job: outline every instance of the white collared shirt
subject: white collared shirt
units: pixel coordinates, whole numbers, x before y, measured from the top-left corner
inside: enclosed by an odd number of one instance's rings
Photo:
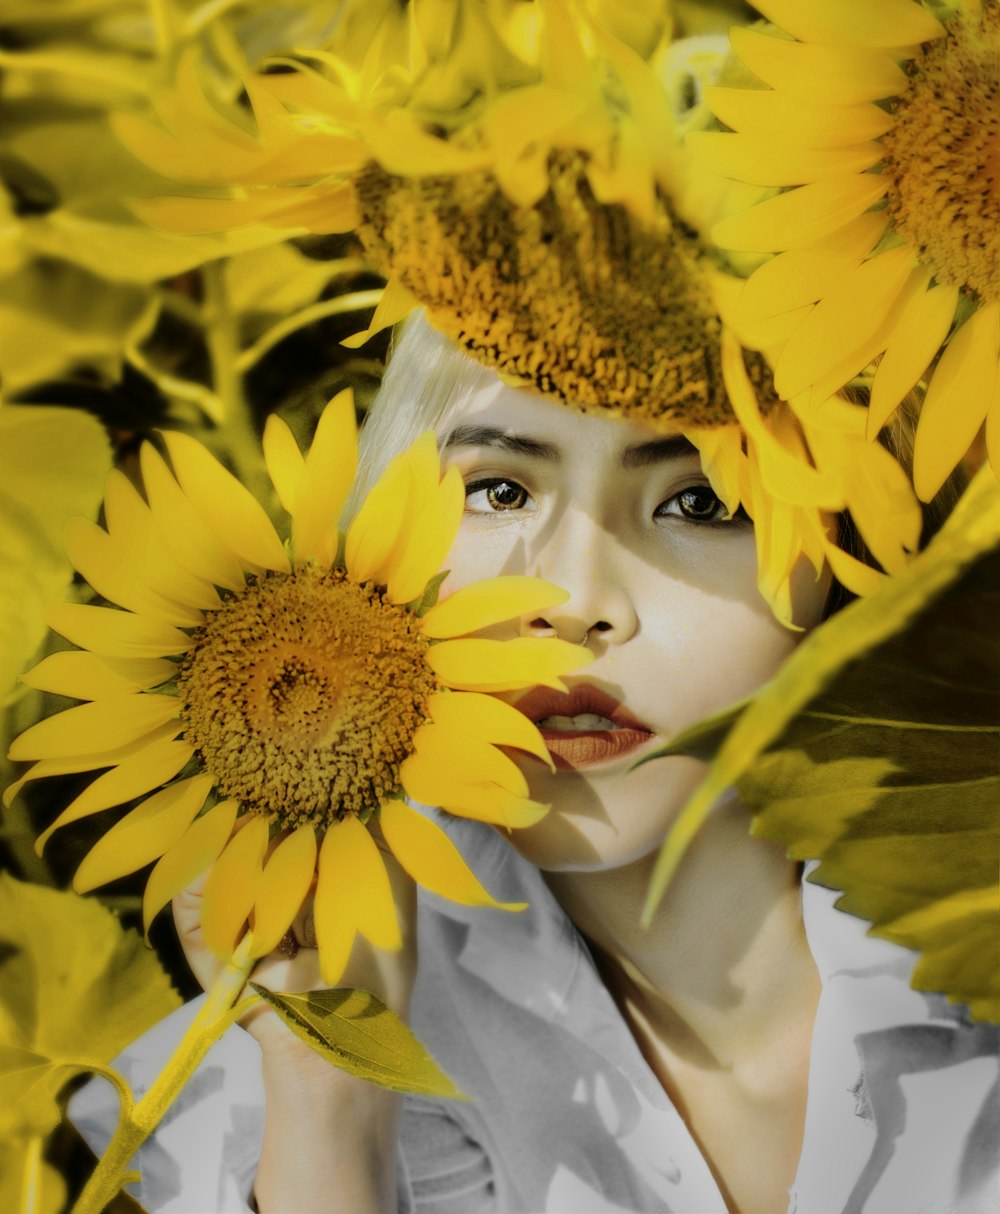
[[[725,1214],[725,1201],[694,1139],[642,1056],[580,937],[535,870],[486,827],[450,819],[447,827],[485,885],[500,899],[530,901],[529,911],[518,914],[467,909],[421,892],[419,973],[412,1006],[413,1029],[471,1100],[468,1104],[408,1097],[401,1130],[400,1209],[415,1214]],[[908,984],[913,954],[865,934],[865,923],[835,909],[833,892],[804,882],[802,916],[822,984],[811,1053],[804,1143],[786,1214],[999,1214],[1000,1108],[996,1028],[971,1024],[942,998],[915,993]],[[143,1183],[130,1189],[151,1214],[205,1214],[247,1210],[263,1128],[263,1099],[258,1046],[246,1033],[233,1028],[212,1050],[137,1161]],[[134,1044],[116,1063],[138,1096],[148,1086],[196,1010],[198,1001],[181,1009]],[[117,1100],[104,1080],[96,1080],[73,1099],[72,1118],[99,1151],[113,1128]]]

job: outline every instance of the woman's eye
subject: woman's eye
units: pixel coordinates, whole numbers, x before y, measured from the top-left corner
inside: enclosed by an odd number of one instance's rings
[[[523,509],[530,499],[527,490],[516,482],[501,478],[492,478],[471,483],[466,486],[466,507],[470,512],[477,513],[516,511]]]
[[[686,488],[665,501],[657,509],[655,517],[674,516],[700,522],[722,522],[730,519],[725,505],[708,485],[698,485]]]

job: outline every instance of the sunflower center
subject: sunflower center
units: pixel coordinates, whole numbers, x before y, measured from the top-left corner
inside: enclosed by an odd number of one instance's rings
[[[427,717],[427,702],[437,683],[425,659],[428,645],[413,614],[386,601],[376,587],[353,584],[341,571],[321,572],[308,565],[288,575],[276,574],[251,583],[211,615],[199,632],[178,682],[186,739],[194,745],[222,795],[238,798],[249,811],[276,817],[283,826],[309,822],[321,825],[352,812],[364,818],[398,787],[398,766],[410,752],[413,732]]]
[[[886,153],[884,170],[892,181],[889,206],[899,231],[917,248],[940,282],[967,288],[987,302],[1000,300],[1000,6],[984,4],[979,13],[959,12],[949,24],[947,36],[927,45],[914,63],[910,86],[897,104],[896,122],[884,138]]]

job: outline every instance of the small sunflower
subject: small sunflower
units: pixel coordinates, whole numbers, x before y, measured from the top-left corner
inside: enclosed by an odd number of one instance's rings
[[[400,935],[386,869],[370,828],[375,826],[405,871],[430,890],[471,905],[497,906],[441,830],[405,802],[404,796],[504,827],[528,826],[543,815],[518,767],[499,747],[515,747],[549,762],[543,739],[526,717],[488,693],[549,684],[590,659],[585,650],[558,640],[490,640],[465,635],[565,600],[564,592],[535,577],[499,577],[468,585],[433,606],[438,570],[454,539],[463,508],[464,486],[454,468],[441,477],[434,436],[426,434],[390,464],[343,535],[336,528],[356,470],[356,434],[352,396],[345,391],[326,407],[306,456],[280,418],[268,419],[264,455],[278,498],[291,517],[291,541],[284,545],[258,501],[195,440],[178,432],[163,435],[172,470],[151,443],[141,453],[145,500],[120,471],[111,473],[105,499],[106,528],[79,518],[66,531],[71,562],[100,595],[121,608],[61,603],[48,609],[48,623],[80,649],[51,654],[22,678],[31,687],[88,701],[35,724],[12,743],[10,758],[35,762],[7,798],[29,780],[55,774],[102,771],[39,838],[40,848],[56,828],[139,797],[141,802],[105,832],[77,869],[73,888],[82,893],[153,863],[143,898],[146,924],[183,886],[208,869],[202,920],[206,941],[221,956],[228,956],[249,922],[255,957],[270,952],[287,929],[315,879],[316,931],[324,979],[339,980],[357,933],[383,949],[399,947]]]
[[[703,132],[691,136],[690,146],[718,172],[754,184],[788,189],[716,226],[712,235],[725,248],[778,254],[751,275],[739,306],[743,320],[786,317],[784,344],[774,364],[775,387],[780,395],[813,410],[876,360],[868,418],[868,436],[875,436],[909,391],[925,379],[926,393],[916,438],[914,481],[920,498],[931,499],[971,445],[984,419],[991,463],[1000,470],[1000,406],[995,389],[1000,363],[1000,6],[993,0],[958,0],[946,7],[924,0],[758,0],[756,7],[791,38],[738,27],[730,35],[739,60],[767,87],[706,89],[708,104],[733,133]]]

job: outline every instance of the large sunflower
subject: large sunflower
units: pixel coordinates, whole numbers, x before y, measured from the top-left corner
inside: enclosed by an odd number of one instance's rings
[[[354,477],[357,438],[350,392],[328,405],[306,457],[277,416],[267,422],[263,451],[278,497],[291,517],[291,540],[284,545],[258,501],[195,440],[178,432],[163,435],[173,471],[150,443],[141,452],[146,500],[119,471],[110,475],[105,501],[106,529],[80,518],[67,528],[67,549],[74,565],[100,595],[123,608],[62,603],[49,609],[48,623],[80,649],[50,655],[22,678],[35,688],[88,701],[41,721],[14,740],[9,757],[36,762],[7,795],[13,797],[26,780],[54,774],[102,771],[43,834],[39,847],[56,828],[134,799],[142,801],[108,829],[80,864],[73,885],[81,893],[153,863],[142,907],[147,924],[172,896],[208,868],[202,921],[207,943],[226,957],[249,922],[255,957],[269,952],[286,932],[315,878],[315,922],[325,981],[339,980],[357,933],[381,948],[399,947],[400,935],[386,869],[370,828],[376,826],[403,868],[427,888],[466,904],[497,906],[442,831],[404,801],[404,796],[505,827],[529,826],[547,809],[529,799],[525,778],[500,745],[527,751],[548,762],[543,739],[526,717],[488,693],[549,683],[590,659],[586,651],[558,640],[488,640],[464,635],[565,600],[563,592],[537,578],[501,577],[475,583],[428,607],[463,509],[464,491],[456,470],[441,476],[433,435],[427,434],[392,462],[342,536],[336,524]]]
[[[1000,470],[1000,406],[996,391],[1000,353],[1000,8],[994,0],[956,0],[947,6],[924,0],[755,0],[756,7],[792,39],[750,29],[731,30],[732,47],[742,62],[768,88],[707,89],[708,104],[732,132],[691,135],[691,147],[716,170],[741,181],[788,189],[715,227],[713,237],[728,248],[778,254],[751,275],[740,304],[741,317],[753,321],[784,314],[788,322],[774,370],[777,393],[813,410],[877,359],[868,418],[869,437],[875,436],[912,387],[928,381],[916,439],[914,480],[920,498],[930,499],[969,448],[985,418],[990,461]]]

